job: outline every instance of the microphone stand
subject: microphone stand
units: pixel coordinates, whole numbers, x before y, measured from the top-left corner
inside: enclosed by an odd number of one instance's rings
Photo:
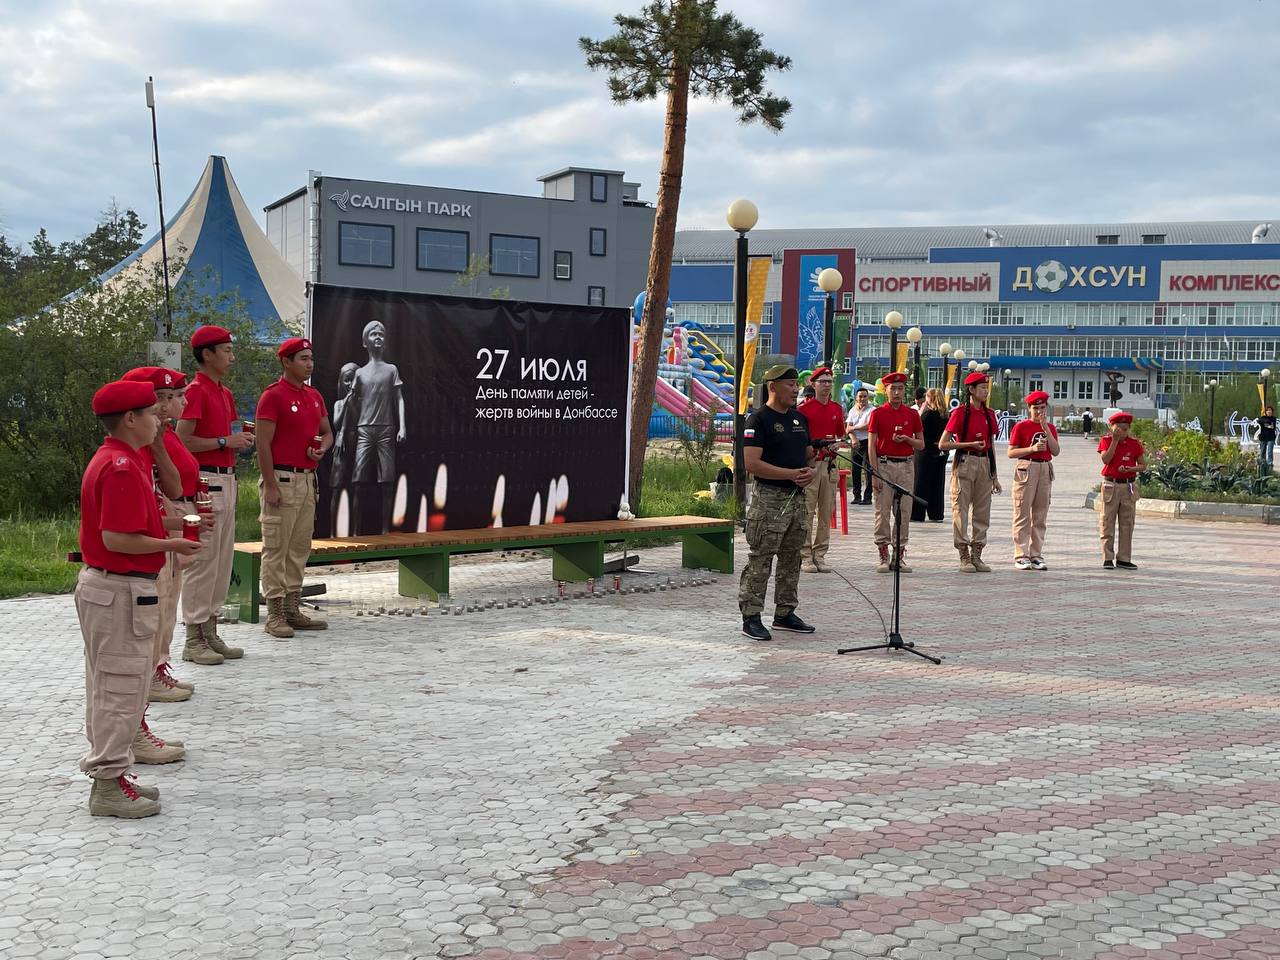
[[[927,504],[927,500],[917,496],[885,477],[869,464],[874,452],[869,451],[865,465],[873,477],[879,479],[884,487],[892,488],[893,494],[893,510],[895,531],[894,558],[892,566],[893,579],[892,626],[886,643],[837,649],[837,655],[881,649],[908,652],[940,665],[941,659],[917,650],[912,642],[904,642],[900,631],[901,535],[901,520],[902,498],[906,497],[916,502]]]

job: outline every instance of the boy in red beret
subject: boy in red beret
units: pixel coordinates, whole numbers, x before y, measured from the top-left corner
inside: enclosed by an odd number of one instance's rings
[[[1034,391],[1024,399],[1028,409],[1028,417],[1015,425],[1010,432],[1008,458],[1018,461],[1014,469],[1012,537],[1014,542],[1015,566],[1022,571],[1046,571],[1047,567],[1042,555],[1053,477],[1052,458],[1061,452],[1056,427],[1048,419],[1049,395],[1044,391]]]
[[[1146,466],[1144,445],[1130,434],[1133,414],[1120,411],[1109,417],[1110,433],[1103,435],[1097,448],[1102,460],[1102,491],[1103,510],[1099,523],[1104,569],[1137,569],[1131,558],[1131,542],[1139,494],[1137,476]],[[1116,544],[1116,528],[1120,533]]]
[[[325,452],[334,444],[325,403],[319,391],[307,384],[315,367],[312,346],[308,339],[299,337],[287,339],[277,350],[283,376],[264,391],[257,405],[256,419],[259,442],[257,452],[261,473],[260,517],[263,540],[261,567],[262,590],[269,610],[264,630],[278,640],[294,636],[294,630],[324,630],[328,623],[307,616],[300,607],[305,566],[311,550],[318,493],[316,469]]]
[[[959,568],[962,573],[991,572],[991,567],[981,559],[989,527],[992,495],[1001,492],[994,453],[994,444],[998,429],[996,416],[986,405],[990,388],[988,375],[975,370],[964,379],[966,403],[953,411],[938,445],[940,451],[956,450],[952,469],[950,495],[953,517],[953,543],[959,553]]]
[[[824,562],[830,544],[830,525],[838,476],[837,448],[833,445],[816,450],[814,465],[814,481],[805,488],[807,516],[805,543],[802,549],[802,569],[808,572],[831,572]],[[809,381],[816,395],[799,403],[798,412],[806,419],[811,440],[841,441],[844,431],[845,413],[839,402],[832,400],[833,372],[828,366],[820,366],[811,373]]]
[[[116,381],[97,390],[91,405],[108,436],[87,465],[81,484],[80,544],[84,567],[78,577],[74,595],[86,656],[86,735],[90,748],[79,767],[93,779],[89,802],[90,815],[138,818],[159,813],[159,789],[138,785],[129,775],[146,702],[160,609],[156,583],[167,553],[190,557],[201,551],[199,542],[170,538],[153,489],[150,460],[139,451],[153,442],[159,429],[155,390],[150,382]],[[170,746],[166,758],[179,759],[182,749]]]
[[[195,330],[190,341],[198,371],[186,389],[184,407],[176,433],[199,463],[199,480],[207,484],[212,503],[213,529],[201,537],[207,548],[186,571],[181,603],[187,636],[182,659],[204,665],[215,665],[244,656],[242,649],[224,644],[217,632],[217,618],[228,591],[234,551],[237,492],[235,472],[236,453],[253,445],[253,437],[245,432],[231,433],[231,425],[236,416],[234,398],[224,382],[235,360],[231,333],[222,327],[207,325]]]
[[[874,410],[868,424],[869,452],[875,462],[876,472],[909,492],[914,490],[914,453],[924,447],[921,420],[918,411],[904,403],[906,375],[895,370],[882,378],[888,401]],[[879,554],[878,572],[889,573],[895,566],[902,572],[912,572],[905,559],[910,523],[910,504],[898,515],[900,553],[891,557],[890,542],[897,532],[891,529],[893,494],[884,488],[880,477],[873,477],[872,484],[875,513],[874,538]]]

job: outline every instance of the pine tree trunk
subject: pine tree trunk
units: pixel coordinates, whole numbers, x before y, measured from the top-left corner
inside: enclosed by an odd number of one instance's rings
[[[660,357],[682,181],[687,128],[689,75],[688,66],[677,64],[672,71],[668,85],[663,154],[660,173],[645,299],[639,333],[639,347],[633,374],[631,418],[629,496],[634,511],[640,504],[650,416],[655,398],[657,370]]]

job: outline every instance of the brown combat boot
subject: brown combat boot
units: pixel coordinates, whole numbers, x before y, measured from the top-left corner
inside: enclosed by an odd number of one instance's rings
[[[894,563],[899,571],[903,573],[911,573],[912,569],[905,561],[906,548],[904,545],[896,554]]]
[[[888,544],[877,544],[879,555],[879,564],[877,568],[877,572],[882,573],[889,573],[891,569],[890,557]]]
[[[142,764],[165,764],[184,759],[186,750],[183,745],[167,742],[151,732],[143,717],[132,745],[135,762]]]
[[[971,555],[971,562],[975,572],[986,573],[992,572],[992,568],[982,560],[981,555],[985,545],[979,544],[973,544],[970,551]]]
[[[206,621],[204,634],[211,649],[226,659],[240,659],[245,655],[242,648],[231,646],[225,643],[217,633],[217,617],[215,616]]]
[[[166,661],[157,667],[157,672],[162,672],[169,681],[173,683],[176,687],[193,692],[195,688],[193,683],[189,681],[183,680],[173,675],[170,663]]]
[[[285,618],[284,606],[285,602],[285,597],[277,597],[273,598],[267,598],[268,616],[263,628],[269,635],[278,639],[286,639],[294,636],[294,631]]]
[[[284,599],[285,605],[284,609],[286,621],[290,627],[296,630],[326,630],[328,626],[326,621],[312,618],[301,611],[301,591],[294,591],[286,594]]]
[[[204,665],[217,665],[224,663],[224,657],[209,646],[205,632],[205,624],[186,624],[186,640],[182,654],[182,660]]]
[[[145,797],[125,774],[117,778],[93,780],[89,801],[89,811],[92,816],[105,816],[123,818],[140,818],[152,816],[160,812],[160,800]]]
[[[173,703],[188,700],[192,695],[192,691],[178,686],[161,667],[157,667],[151,679],[146,699],[150,702]]]
[[[960,573],[974,573],[976,570],[972,562],[970,547],[966,545],[958,547],[958,551],[960,556],[959,569]]]

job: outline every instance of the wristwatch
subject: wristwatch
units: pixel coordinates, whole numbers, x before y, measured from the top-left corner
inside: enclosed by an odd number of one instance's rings
[[[219,450],[225,450],[227,443],[227,439],[224,435],[217,438],[218,446]]]

